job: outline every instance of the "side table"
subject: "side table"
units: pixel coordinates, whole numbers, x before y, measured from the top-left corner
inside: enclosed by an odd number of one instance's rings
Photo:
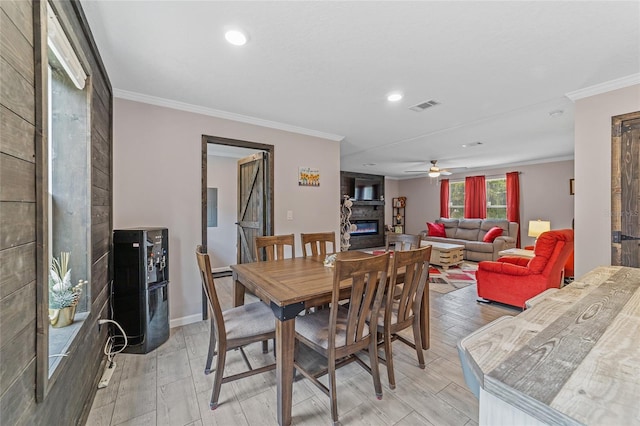
[[[499,252],[499,256],[515,256],[527,258],[533,258],[535,255],[533,250],[522,249],[518,248],[513,248],[509,249],[503,250]]]

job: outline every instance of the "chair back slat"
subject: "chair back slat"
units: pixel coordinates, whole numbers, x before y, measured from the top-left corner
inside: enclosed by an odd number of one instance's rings
[[[295,257],[295,249],[294,234],[289,234],[285,235],[265,236],[255,236],[255,261],[259,261],[268,260],[266,261],[285,259],[285,246],[290,246],[291,248],[292,257]]]
[[[312,256],[325,256],[336,252],[335,236],[335,232],[322,232],[320,233],[301,233],[301,238],[303,257]],[[329,242],[331,245],[331,251],[329,251]]]
[[[337,260],[335,265],[332,300],[329,329],[330,336],[329,341],[329,348],[335,347],[335,340],[337,325],[337,309],[344,309],[339,303],[340,284],[346,280],[350,280],[351,290],[348,307],[345,351],[352,345],[367,346],[372,332],[364,333],[368,319],[378,317],[380,307],[382,302],[387,281],[387,272],[389,264],[389,254],[387,253],[379,256],[352,260]]]
[[[393,299],[398,296],[392,291],[388,292],[386,306],[390,308],[384,313],[390,317],[392,311],[396,310],[397,320],[398,324],[413,321],[415,317],[420,310],[429,270],[429,262],[431,251],[431,245],[413,250],[394,252],[393,263],[390,282],[395,283],[398,273],[404,269],[404,282],[399,298]]]
[[[385,242],[385,251],[389,251],[390,249],[396,251],[401,251],[417,249],[420,245],[420,235],[402,234],[390,232],[387,232]]]
[[[210,311],[213,316],[213,325],[216,329],[217,339],[220,340],[221,336],[225,336],[226,332],[221,308],[217,294],[211,268],[209,255],[203,251],[203,247],[198,244],[196,251],[197,262],[200,271],[203,289],[206,295]]]

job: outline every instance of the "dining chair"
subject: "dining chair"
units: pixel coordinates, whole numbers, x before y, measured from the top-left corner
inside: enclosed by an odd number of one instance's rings
[[[334,267],[331,309],[325,309],[297,317],[295,324],[297,349],[294,364],[299,371],[330,398],[331,414],[334,425],[338,423],[338,416],[336,386],[336,369],[351,362],[355,361],[371,374],[373,378],[375,393],[378,399],[382,399],[382,390],[377,356],[370,356],[370,367],[355,354],[362,350],[368,350],[370,354],[376,354],[377,338],[376,332],[369,327],[368,318],[378,318],[385,291],[389,261],[389,253],[383,255],[351,260],[336,259]],[[311,371],[302,358],[300,344],[305,346],[327,358],[327,367],[319,371]],[[340,296],[340,285],[346,282],[350,284],[349,304],[343,305],[339,304]],[[326,374],[328,375],[328,388],[317,379]]]
[[[393,250],[398,251],[417,249],[420,245],[420,235],[405,234],[401,234],[392,232],[387,232],[385,242],[385,251]]]
[[[405,251],[396,251],[393,256],[390,282],[394,283],[399,273],[404,273],[404,284],[399,292],[387,292],[384,301],[384,315],[378,318],[377,331],[383,338],[377,345],[384,348],[384,358],[380,360],[386,364],[390,389],[395,389],[395,378],[393,364],[392,341],[399,340],[416,350],[419,367],[424,370],[425,364],[421,341],[421,330],[420,311],[429,270],[429,262],[431,251],[431,245],[421,248]],[[399,334],[400,331],[412,326],[414,343]]]
[[[242,347],[252,343],[275,339],[275,322],[273,313],[269,307],[262,302],[254,302],[223,311],[219,302],[211,269],[209,255],[203,252],[203,248],[199,245],[196,250],[196,256],[201,275],[203,288],[207,297],[210,314],[210,336],[209,347],[205,369],[205,374],[210,374],[213,356],[217,355],[216,369],[210,405],[210,410],[215,410],[218,405],[218,401],[222,384],[269,371],[274,370],[276,363],[253,369]],[[226,353],[233,349],[239,349],[244,360],[249,370],[225,377],[223,376],[226,358]]]
[[[255,236],[255,261],[272,260],[285,259],[285,246],[290,246],[291,248],[292,257],[295,257],[295,249],[294,234],[289,234],[285,235],[265,236]]]
[[[336,252],[335,232],[323,232],[319,233],[300,233],[301,238],[303,257],[312,256],[325,256],[328,254],[332,254]],[[329,244],[331,244],[331,251],[329,251]],[[308,245],[310,249],[310,254],[307,248]]]

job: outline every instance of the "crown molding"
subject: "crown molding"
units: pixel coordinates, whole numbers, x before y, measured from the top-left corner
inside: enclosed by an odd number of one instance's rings
[[[119,89],[113,89],[113,93],[114,97],[168,108],[188,112],[230,120],[273,129],[281,130],[294,133],[326,139],[339,142],[343,140],[344,136],[291,125],[287,124],[224,111],[200,106],[158,97],[143,94]]]
[[[640,84],[640,73],[636,73],[631,75],[595,85],[564,94],[569,99],[574,102],[577,100],[611,91],[638,84]]]

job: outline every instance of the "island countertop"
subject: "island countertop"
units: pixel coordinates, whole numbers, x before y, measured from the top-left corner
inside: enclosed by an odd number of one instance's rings
[[[480,386],[480,423],[493,424],[526,421],[534,423],[558,424],[619,425],[640,424],[640,298],[640,269],[614,266],[596,268],[571,284],[559,290],[548,291],[530,301],[529,309],[514,317],[500,319],[463,340],[463,356]]]

